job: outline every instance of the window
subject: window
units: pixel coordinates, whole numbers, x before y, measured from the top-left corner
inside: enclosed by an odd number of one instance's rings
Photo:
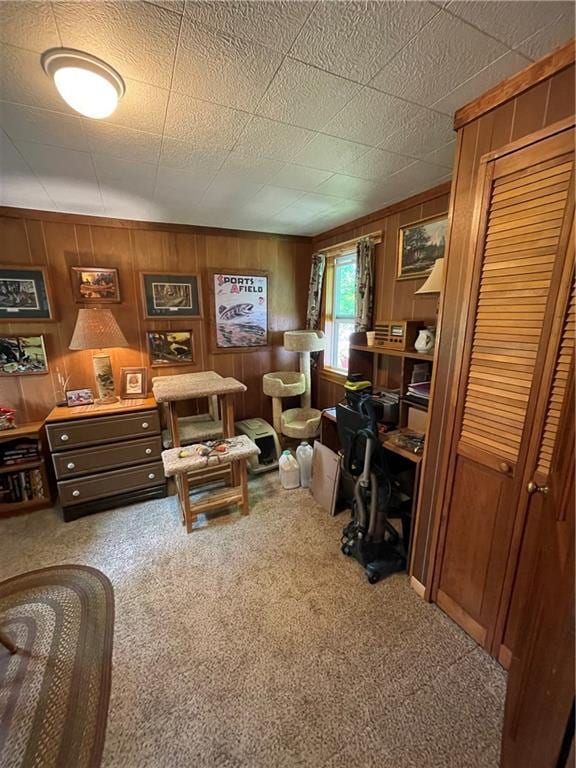
[[[325,354],[325,366],[341,372],[348,372],[349,344],[350,334],[354,332],[356,316],[355,280],[356,276],[356,253],[352,252],[334,258],[331,273],[332,280],[331,289],[327,293],[326,329],[327,341],[327,346]]]

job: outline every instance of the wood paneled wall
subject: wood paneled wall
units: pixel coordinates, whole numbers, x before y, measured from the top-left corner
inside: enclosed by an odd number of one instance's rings
[[[401,202],[314,238],[314,250],[318,251],[336,244],[377,231],[382,230],[382,242],[375,246],[375,282],[374,319],[419,320],[433,320],[436,316],[438,296],[415,296],[415,292],[424,283],[425,279],[396,280],[399,228],[408,224],[430,217],[439,216],[448,212],[450,184],[448,183]],[[316,401],[318,408],[330,407],[343,397],[343,378],[320,372],[318,378]],[[388,381],[392,387],[398,373],[399,360],[390,360],[387,364],[383,358],[382,367],[378,384],[385,386]]]
[[[130,348],[111,350],[117,388],[120,366],[146,366],[149,362],[146,344],[146,330],[193,330],[195,349],[195,365],[148,369],[152,376],[213,369],[224,375],[236,377],[247,385],[248,391],[237,399],[236,417],[262,416],[271,421],[271,402],[262,392],[262,374],[274,370],[293,370],[297,368],[297,355],[283,351],[283,331],[304,327],[312,241],[307,239],[179,226],[163,225],[4,208],[0,208],[0,264],[42,265],[48,268],[53,300],[54,322],[0,322],[1,334],[31,335],[44,334],[50,374],[0,378],[0,403],[15,407],[21,422],[43,418],[63,395],[61,382],[69,377],[67,388],[94,387],[90,352],[70,352],[68,347],[80,305],[74,302],[70,273],[71,266],[116,267],[119,271],[123,303],[110,305],[129,343]],[[258,351],[212,354],[210,332],[211,306],[207,272],[211,269],[264,270],[269,271],[269,346]],[[204,315],[202,319],[144,320],[139,276],[140,271],[197,272],[202,276]]]
[[[441,510],[445,467],[451,442],[451,415],[455,407],[461,362],[463,358],[464,330],[461,320],[465,315],[467,298],[470,291],[474,254],[470,252],[471,227],[478,173],[482,156],[503,147],[509,143],[575,114],[575,70],[573,63],[529,88],[527,83],[522,92],[462,126],[458,133],[451,202],[451,229],[447,251],[446,283],[440,309],[441,333],[437,345],[437,362],[426,450],[416,534],[414,563],[420,565],[413,575],[429,588],[439,521],[433,512]],[[508,86],[503,83],[503,93],[509,94]]]

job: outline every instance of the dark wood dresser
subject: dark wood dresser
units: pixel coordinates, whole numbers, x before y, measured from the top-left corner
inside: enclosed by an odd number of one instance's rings
[[[112,404],[54,408],[46,420],[46,432],[51,454],[60,503],[65,521],[70,521],[97,511],[166,495],[166,483],[161,458],[162,444],[159,412],[154,398],[145,398],[140,400],[122,401]]]

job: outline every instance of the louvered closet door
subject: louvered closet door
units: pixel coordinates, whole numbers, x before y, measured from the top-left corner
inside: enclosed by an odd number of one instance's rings
[[[572,185],[574,165],[573,131],[568,131],[487,163],[481,191],[481,215],[475,253],[475,271],[467,330],[467,347],[460,387],[445,514],[446,523],[436,601],[486,648],[491,648],[519,497],[519,483],[525,464],[535,402],[551,328],[554,302],[567,252],[568,235],[574,207]]]

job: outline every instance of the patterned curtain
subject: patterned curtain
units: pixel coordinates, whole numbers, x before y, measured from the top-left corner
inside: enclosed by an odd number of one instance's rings
[[[374,252],[375,248],[373,243],[368,237],[358,240],[357,247],[356,290],[356,315],[355,332],[370,330],[372,326],[372,319],[374,284]]]
[[[319,328],[322,296],[323,278],[326,259],[325,254],[321,253],[317,253],[312,255],[312,263],[310,277],[306,324],[306,328],[310,330],[315,330]]]

